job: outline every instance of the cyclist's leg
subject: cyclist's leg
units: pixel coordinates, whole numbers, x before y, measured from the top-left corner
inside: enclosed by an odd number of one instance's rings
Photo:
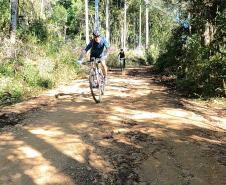
[[[101,67],[102,65],[104,77],[107,77],[107,69],[108,71],[105,60],[102,60],[101,63]]]

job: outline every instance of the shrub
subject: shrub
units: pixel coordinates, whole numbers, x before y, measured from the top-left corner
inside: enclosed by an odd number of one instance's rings
[[[39,19],[35,20],[30,24],[29,29],[29,33],[30,33],[35,36],[38,40],[38,41],[42,42],[47,41],[48,37],[48,33],[47,26],[45,23],[42,19]]]
[[[6,62],[8,63],[1,63],[0,66],[0,74],[6,76],[13,76],[14,74],[14,65],[12,63]]]
[[[22,70],[22,71],[21,75],[24,81],[30,86],[34,87],[38,86],[38,83],[40,79],[39,71],[38,71],[37,67],[34,66],[30,64],[26,64]]]
[[[44,78],[40,78],[37,83],[38,86],[45,89],[50,89],[54,87],[55,85],[52,79],[48,78],[50,79]]]

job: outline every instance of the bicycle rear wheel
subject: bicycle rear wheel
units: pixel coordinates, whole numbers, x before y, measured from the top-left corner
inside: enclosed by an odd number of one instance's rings
[[[102,98],[102,93],[101,88],[100,77],[97,70],[92,69],[90,72],[89,80],[89,84],[91,92],[93,98],[96,103],[100,103]]]
[[[120,59],[120,67],[121,73],[123,70],[123,66],[122,59]]]
[[[123,70],[125,70],[126,66],[125,59],[123,59]]]

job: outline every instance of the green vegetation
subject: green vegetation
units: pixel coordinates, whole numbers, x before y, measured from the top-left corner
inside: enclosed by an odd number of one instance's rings
[[[226,47],[225,43],[226,35],[226,5],[225,1],[214,1],[214,0],[207,2],[190,0],[186,1],[180,0],[180,6],[177,5],[180,11],[180,21],[189,20],[190,28],[185,29],[183,23],[179,24],[173,28],[169,39],[165,41],[165,45],[160,53],[159,58],[155,61],[155,66],[158,73],[170,75],[175,77],[177,88],[181,90],[189,96],[205,97],[214,96],[226,96],[224,80],[226,79]],[[183,2],[184,4],[182,9]]]
[[[9,38],[10,18],[10,2],[1,0],[0,5],[1,14],[0,17],[0,96],[0,104],[9,104],[17,102],[32,96],[38,95],[41,91],[55,87],[60,83],[74,79],[82,72],[76,63],[77,57],[82,43],[84,46],[84,40],[77,42],[76,37],[66,40],[65,39],[70,34],[65,33],[66,24],[72,24],[66,20],[69,12],[74,12],[71,8],[66,10],[61,2],[49,3],[45,4],[46,7],[42,17],[39,13],[40,2],[34,2],[34,4],[27,2],[20,3],[18,19],[17,36],[16,43],[12,45]],[[76,1],[73,5],[74,9],[82,2]],[[70,30],[70,25],[67,29]],[[72,13],[69,15],[73,17]]]
[[[77,75],[81,72],[79,68],[76,63],[76,57],[77,55],[74,51],[75,46],[70,43],[62,43],[61,46],[56,47],[55,43],[41,44],[36,42],[32,43],[26,43],[26,45],[21,45],[19,44],[15,47],[20,49],[15,58],[7,58],[3,60],[0,64],[0,94],[1,104],[7,103],[11,103],[19,101],[30,96],[34,96],[38,93],[45,89],[53,88],[57,85],[62,82],[67,82],[68,80],[75,79]]]
[[[219,0],[200,1],[192,0],[153,0],[146,4],[147,1],[125,0],[109,0],[110,20],[109,19],[110,31],[110,40],[113,52],[108,59],[108,63],[110,67],[114,67],[118,65],[117,60],[118,49],[123,46],[123,37],[126,36],[127,60],[127,66],[145,64],[153,64],[158,74],[172,76],[175,80],[176,86],[190,96],[225,96],[226,54],[226,2]],[[85,44],[86,35],[85,26],[85,3],[81,0],[71,0],[19,1],[18,10],[16,34],[16,42],[12,45],[10,30],[12,1],[0,0],[0,104],[17,102],[30,96],[34,96],[43,90],[55,87],[61,82],[70,80],[76,78],[81,71],[76,62],[80,50]],[[104,35],[106,29],[106,1],[100,1],[100,29]],[[89,33],[91,33],[94,23],[94,1],[89,1]],[[148,8],[149,12],[149,33],[148,37],[145,35],[146,23],[145,13]],[[125,10],[126,10],[126,30],[124,27]],[[144,50],[147,37],[149,39],[149,43]],[[125,2],[128,4],[128,9],[125,9]],[[184,22],[189,26],[185,29]],[[141,21],[139,18],[141,8]],[[141,47],[138,50],[139,42]],[[141,35],[138,34],[141,29]]]

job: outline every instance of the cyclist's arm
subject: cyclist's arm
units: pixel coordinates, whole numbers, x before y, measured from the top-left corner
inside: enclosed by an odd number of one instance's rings
[[[108,56],[109,50],[110,47],[108,42],[107,42],[105,38],[104,42],[105,50],[103,56],[106,57]]]
[[[87,52],[92,48],[92,42],[91,40],[89,44],[88,44],[84,50],[83,49],[79,58],[79,60],[82,60]]]
[[[84,57],[86,53],[86,51],[84,50],[82,50],[80,55],[79,60],[82,60]]]
[[[92,39],[89,44],[88,44],[84,50],[86,51],[84,52],[88,52],[92,47],[93,43]]]

